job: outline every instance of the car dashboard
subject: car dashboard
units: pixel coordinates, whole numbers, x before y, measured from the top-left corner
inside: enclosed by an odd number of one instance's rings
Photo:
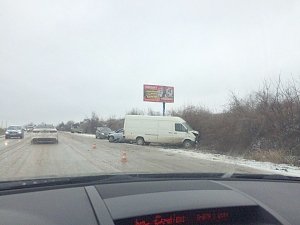
[[[43,187],[0,191],[0,212],[1,224],[10,225],[34,224],[53,225],[98,225],[177,225],[226,225],[249,225],[258,224],[262,225],[293,224],[300,224],[300,185],[296,182],[282,182],[247,180],[195,180],[185,179],[181,180],[167,180],[101,183],[91,183],[71,185],[61,185],[57,187]]]

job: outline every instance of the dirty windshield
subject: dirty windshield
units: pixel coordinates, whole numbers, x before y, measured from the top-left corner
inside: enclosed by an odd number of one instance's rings
[[[55,177],[67,177],[109,174],[215,173],[222,174],[274,174],[300,177],[300,27],[300,2],[295,0],[240,0],[144,0],[54,1],[48,0],[38,1],[0,0],[0,92],[0,181]]]

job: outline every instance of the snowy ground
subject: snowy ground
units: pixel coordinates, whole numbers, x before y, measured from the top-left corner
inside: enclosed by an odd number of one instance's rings
[[[246,166],[246,167],[258,169],[270,172],[276,174],[278,174],[290,176],[295,176],[300,177],[300,168],[298,167],[285,164],[277,164],[269,162],[261,162],[253,160],[250,160],[244,159],[240,157],[234,157],[218,154],[205,153],[197,151],[188,150],[172,149],[160,149],[160,151],[179,154],[190,157],[195,158],[217,162],[221,162],[225,163],[232,164],[239,166]]]
[[[159,147],[158,149],[163,152],[187,156],[188,157],[216,162],[221,162],[230,164],[238,166],[243,166],[255,169],[263,170],[271,173],[284,175],[291,176],[295,176],[300,177],[300,168],[298,167],[285,164],[277,164],[269,162],[262,162],[253,160],[245,159],[241,157],[233,157],[224,155],[201,152],[193,150],[173,149],[164,149]],[[95,134],[82,134],[74,133],[73,135],[86,137],[89,138],[95,138]],[[157,148],[158,146],[154,147]]]
[[[92,138],[95,138],[95,134],[90,134],[76,133],[72,133],[72,135],[80,136]],[[68,131],[67,133],[69,133]]]

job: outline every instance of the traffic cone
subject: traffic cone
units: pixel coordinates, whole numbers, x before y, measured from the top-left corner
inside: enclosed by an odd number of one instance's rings
[[[92,149],[96,149],[96,145],[95,142],[92,146]]]
[[[125,151],[122,151],[121,160],[122,163],[126,163],[128,160],[127,159],[127,155]]]

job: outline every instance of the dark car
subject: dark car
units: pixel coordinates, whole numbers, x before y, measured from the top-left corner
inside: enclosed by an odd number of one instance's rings
[[[24,130],[22,126],[16,125],[12,125],[14,126],[10,126],[6,129],[5,136],[6,139],[13,138],[19,138],[23,139],[24,137]]]
[[[109,133],[113,131],[108,127],[98,127],[96,131],[96,138],[103,139],[107,139]]]

